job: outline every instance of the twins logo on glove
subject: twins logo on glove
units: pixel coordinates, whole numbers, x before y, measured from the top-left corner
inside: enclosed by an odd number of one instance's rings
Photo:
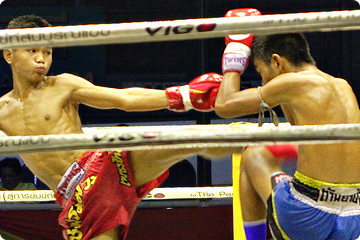
[[[253,35],[249,34],[239,34],[235,35],[230,35],[225,37],[225,42],[227,46],[224,52],[222,62],[222,69],[223,73],[232,72],[237,72],[241,74],[245,71],[249,61],[249,57],[251,54],[251,47],[253,39]],[[260,11],[256,9],[248,8],[242,8],[240,9],[235,9],[228,11],[225,15],[225,17],[235,17],[254,16],[261,15]]]

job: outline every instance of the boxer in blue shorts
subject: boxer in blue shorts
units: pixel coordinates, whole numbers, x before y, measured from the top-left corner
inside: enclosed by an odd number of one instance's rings
[[[351,87],[346,80],[332,76],[320,70],[310,53],[310,48],[303,34],[295,33],[277,34],[255,36],[252,41],[252,35],[228,36],[222,60],[223,80],[220,86],[215,105],[215,112],[222,118],[235,118],[258,113],[262,116],[265,111],[280,105],[282,111],[288,122],[292,125],[356,124],[360,123],[360,114],[358,101]],[[296,169],[297,174],[292,182],[285,181],[275,188],[274,202],[276,214],[272,215],[282,230],[286,239],[309,239],[313,240],[332,239],[350,240],[359,238],[359,232],[360,224],[355,220],[360,210],[360,205],[338,201],[332,202],[328,200],[320,203],[305,194],[304,186],[310,186],[310,196],[316,197],[316,192],[321,189],[318,184],[313,185],[314,182],[326,187],[327,182],[338,197],[355,196],[357,187],[360,182],[360,141],[350,141],[336,144],[325,144],[299,145],[299,150]],[[262,79],[262,86],[253,88],[241,89],[241,75],[245,70],[251,54],[254,66]],[[288,205],[283,205],[290,200],[295,202],[296,212]],[[261,182],[270,182],[269,178],[254,177]],[[321,220],[314,220],[314,212],[319,215]],[[303,178],[297,176],[307,176],[308,181],[303,182]],[[249,16],[245,14],[233,14],[239,16]],[[290,192],[286,193],[286,184]],[[263,199],[255,198],[257,202]],[[257,157],[252,160],[256,163]],[[269,166],[263,166],[264,170]],[[254,207],[253,211],[259,210]],[[280,235],[275,233],[275,237]],[[307,235],[313,233],[311,237]],[[322,230],[313,230],[318,228]]]

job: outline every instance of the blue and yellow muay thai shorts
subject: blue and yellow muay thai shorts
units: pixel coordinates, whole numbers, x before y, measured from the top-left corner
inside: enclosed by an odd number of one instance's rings
[[[292,179],[286,179],[278,183],[273,190],[268,202],[268,220],[270,229],[273,235],[276,239],[309,240],[323,240],[327,239],[350,240],[360,239],[360,183],[352,184],[339,184],[329,183],[313,179],[298,172],[297,171]]]

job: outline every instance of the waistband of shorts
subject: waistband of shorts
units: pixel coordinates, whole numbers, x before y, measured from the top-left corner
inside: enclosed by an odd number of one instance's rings
[[[84,151],[80,153],[77,157],[75,161],[79,163],[79,165],[83,167],[83,165],[87,162],[89,157],[90,157],[95,153],[97,152],[95,151]]]
[[[310,187],[320,190],[323,185],[324,185],[332,187],[360,187],[360,183],[332,183],[314,179],[303,174],[297,171],[296,171],[293,177],[302,183]]]
[[[332,183],[319,180],[315,179],[312,178],[296,171],[293,178],[292,183],[295,189],[299,192],[307,196],[316,201],[318,200],[322,186],[335,187],[360,187],[360,183]]]

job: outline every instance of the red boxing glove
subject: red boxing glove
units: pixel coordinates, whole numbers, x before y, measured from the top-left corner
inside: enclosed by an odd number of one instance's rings
[[[252,16],[256,16],[261,15],[261,12],[259,10],[251,8],[239,8],[241,9],[237,9],[229,10],[225,15],[225,17],[237,17]],[[235,34],[237,35],[233,35],[225,36],[225,44],[227,45],[231,42],[238,42],[244,44],[250,48],[251,48],[252,45],[253,35],[249,34]]]
[[[169,104],[169,109],[173,111],[177,111],[184,112],[193,109],[203,112],[213,111],[214,109],[216,98],[223,76],[216,73],[208,73],[198,77],[194,79],[187,85],[170,87],[165,89],[165,92],[168,98]]]
[[[241,74],[244,72],[249,62],[249,57],[251,53],[251,48],[253,37],[253,35],[249,34],[240,34],[236,35],[230,35],[225,37],[225,42],[227,46],[224,52],[222,60],[222,69],[223,73],[230,72],[237,72]],[[244,8],[240,9],[236,9],[228,11],[225,15],[225,17],[235,17],[250,16],[254,16],[261,15],[260,11],[256,9],[248,8]]]

